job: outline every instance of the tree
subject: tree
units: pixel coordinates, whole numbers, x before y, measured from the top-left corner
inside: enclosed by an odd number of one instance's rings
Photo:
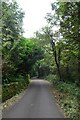
[[[80,14],[80,2],[71,2],[67,3],[60,3],[61,14],[61,18],[60,27],[61,25],[60,31],[63,36],[66,40],[67,45],[68,45],[72,48],[72,49],[71,49],[68,50],[72,51],[72,50],[73,49],[74,52],[75,49],[76,56],[75,54],[74,59],[76,59],[75,56],[77,57],[77,61],[75,62],[78,62],[77,67],[78,65],[77,69],[78,67],[78,75],[77,73],[78,77],[78,81],[80,81],[80,32],[79,34],[80,30],[80,16],[79,18]],[[75,16],[76,14],[76,18]]]
[[[79,41],[80,35],[79,33],[80,29],[80,21],[79,17],[80,9],[80,2],[55,2],[57,3],[52,3],[52,12],[47,14],[46,19],[53,32],[53,38],[51,44],[52,42],[52,46],[55,60],[57,64],[56,65],[59,63],[60,68],[60,72],[62,68],[62,65],[66,70],[66,74],[68,75],[65,75],[68,80],[69,78],[73,80],[78,82],[80,78],[80,73],[79,75],[80,71],[80,39]],[[54,30],[55,29],[55,25],[58,29]],[[63,74],[61,71],[62,76],[63,78]],[[75,16],[76,13],[76,18]],[[58,48],[57,46],[58,44]]]
[[[10,50],[13,46],[15,41],[18,41],[20,37],[20,36],[22,33],[22,22],[24,14],[22,10],[22,8],[21,10],[16,2],[7,2],[9,3],[5,2],[2,2],[2,23],[3,21],[2,27],[2,31],[3,45],[5,46],[6,43],[6,48]]]
[[[1,22],[2,20],[2,27],[1,25],[2,29],[2,61],[3,59],[2,64],[2,71],[4,80],[10,79],[10,75],[14,76],[12,75],[14,75],[15,67],[14,63],[10,60],[11,49],[13,48],[16,43],[20,40],[22,32],[22,23],[24,14],[22,10],[23,9],[20,9],[17,3],[12,0],[11,2],[9,1],[2,1],[2,15],[0,19]]]
[[[7,78],[9,83],[11,81],[11,77],[16,76],[16,77],[20,75],[21,75],[25,78],[27,74],[30,74],[32,69],[33,69],[33,65],[38,61],[36,60],[39,60],[43,58],[43,54],[44,54],[43,50],[39,47],[37,45],[32,39],[27,39],[22,37],[20,41],[14,45],[15,46],[11,49],[9,58],[8,60],[9,64],[7,64],[6,68],[3,68],[3,79],[5,82],[5,78],[6,80]]]
[[[61,50],[59,45],[58,49],[56,49],[56,45],[54,40],[53,39],[51,35],[51,41],[52,49],[55,61],[57,68],[57,70],[60,80],[62,79],[60,69],[60,60]],[[58,50],[58,55],[57,53]]]
[[[11,60],[15,63],[17,70],[16,68],[17,73],[19,73],[25,76],[27,74],[29,74],[33,66],[36,62],[38,60],[42,59],[43,57],[43,50],[41,50],[41,48],[37,46],[37,44],[32,40],[24,38],[22,38],[20,42],[17,44],[15,46],[12,50],[11,53]],[[17,62],[16,60],[17,58]]]

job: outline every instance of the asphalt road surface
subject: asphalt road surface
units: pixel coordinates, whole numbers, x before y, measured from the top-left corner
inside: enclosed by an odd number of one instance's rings
[[[20,101],[7,110],[3,112],[3,118],[64,118],[64,116],[57,104],[55,99],[56,98],[52,97],[52,95],[49,90],[50,84],[50,83],[44,80],[36,79],[37,80],[32,80],[31,83],[26,91],[25,95],[22,97]]]

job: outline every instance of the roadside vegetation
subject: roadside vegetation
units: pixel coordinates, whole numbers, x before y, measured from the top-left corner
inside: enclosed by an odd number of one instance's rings
[[[52,92],[54,93],[59,104],[64,111],[66,117],[72,118],[75,120],[79,120],[80,118],[80,65],[80,14],[80,2],[55,2],[51,4],[52,10],[52,12],[47,14],[45,18],[47,22],[47,25],[39,30],[35,32],[35,37],[33,38],[24,38],[22,32],[23,34],[22,25],[23,21],[24,13],[19,7],[17,3],[13,1],[14,2],[2,2],[2,19],[3,23],[2,28],[2,38],[3,40],[2,45],[3,45],[2,50],[2,61],[3,59],[2,66],[2,75],[3,73],[2,80],[2,85],[3,91],[2,102],[3,102],[20,92],[24,89],[26,89],[30,81],[29,80],[30,78],[35,76],[38,78],[43,78],[51,82],[52,84]]]
[[[64,115],[69,118],[73,118],[73,120],[79,120],[80,116],[80,107],[79,109],[80,105],[80,99],[79,101],[80,97],[80,88],[74,83],[67,81],[69,82],[59,81],[59,80],[55,75],[51,74],[47,76],[44,78],[52,83],[52,87],[51,90],[53,94],[54,96],[55,94],[55,97],[58,103],[64,112]]]
[[[2,28],[2,40],[3,38],[2,45],[2,102],[4,102],[8,99],[9,99],[15,95],[20,93],[22,90],[26,89],[28,85],[30,82],[30,77],[31,71],[33,67],[37,60],[39,60],[43,58],[43,51],[37,44],[34,40],[33,38],[24,38],[22,34],[23,32],[22,25],[23,21],[24,13],[21,8],[19,8],[18,4],[14,1],[8,2],[10,1],[4,1],[6,2],[2,2],[2,23],[3,21]]]

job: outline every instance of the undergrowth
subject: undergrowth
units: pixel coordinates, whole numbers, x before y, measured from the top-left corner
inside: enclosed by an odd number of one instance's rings
[[[56,89],[59,94],[60,94],[58,98],[58,101],[61,108],[63,109],[66,116],[66,117],[71,118],[73,118],[73,120],[80,120],[80,90],[78,86],[77,87],[76,83],[69,82],[65,81],[59,81],[58,77],[55,75],[51,75],[51,74],[47,76],[46,79],[47,80],[51,82]]]

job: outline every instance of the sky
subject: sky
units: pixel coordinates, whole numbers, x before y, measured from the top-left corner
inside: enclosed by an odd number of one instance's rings
[[[45,19],[43,18],[47,15],[45,14],[51,12],[51,3],[55,1],[53,0],[16,0],[20,7],[21,8],[22,8],[25,13],[25,16],[23,20],[23,28],[24,32],[23,36],[29,38],[27,37],[32,37],[34,33],[35,32],[46,25],[47,23]]]

